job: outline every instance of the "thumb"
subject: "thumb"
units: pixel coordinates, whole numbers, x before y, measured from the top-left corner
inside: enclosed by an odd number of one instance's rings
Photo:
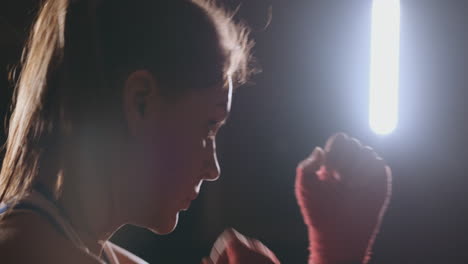
[[[309,157],[299,163],[296,170],[297,179],[296,183],[300,183],[301,185],[305,181],[314,181],[319,179],[317,173],[317,172],[325,162],[325,153],[323,149],[317,146],[313,151]]]

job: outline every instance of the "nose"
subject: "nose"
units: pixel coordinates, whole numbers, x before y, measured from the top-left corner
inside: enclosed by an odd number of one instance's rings
[[[216,144],[214,139],[210,138],[207,138],[205,144],[204,143],[206,152],[205,159],[203,162],[203,180],[210,181],[215,181],[219,178],[220,174],[220,169],[219,164],[217,159],[216,148]]]

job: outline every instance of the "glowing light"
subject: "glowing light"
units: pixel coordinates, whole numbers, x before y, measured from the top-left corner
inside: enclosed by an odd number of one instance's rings
[[[370,82],[369,123],[372,130],[378,134],[389,134],[397,127],[398,119],[399,56],[400,40],[400,0],[374,0],[372,10],[371,49],[370,76]]]

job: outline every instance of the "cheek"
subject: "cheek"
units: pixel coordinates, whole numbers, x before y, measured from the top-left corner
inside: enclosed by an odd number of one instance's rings
[[[188,173],[195,170],[199,166],[200,166],[203,147],[201,139],[196,138],[183,134],[178,135],[173,133],[172,135],[168,136],[166,140],[157,146],[159,154],[158,155],[158,162],[164,170],[160,173],[172,175],[181,175],[183,172]]]
[[[203,148],[201,139],[197,139],[193,134],[189,134],[184,131],[180,132],[169,132],[168,130],[167,134],[160,134],[160,137],[154,138],[144,145],[144,170],[142,175],[146,179],[142,180],[148,185],[144,188],[149,188],[153,190],[153,195],[164,196],[164,199],[178,199],[178,196],[186,196],[188,192],[197,181],[201,174],[203,155]]]

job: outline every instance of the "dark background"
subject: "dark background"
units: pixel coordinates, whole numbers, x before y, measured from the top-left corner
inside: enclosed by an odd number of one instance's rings
[[[182,213],[179,226],[173,234],[166,236],[155,236],[144,230],[128,227],[118,233],[114,239],[152,263],[199,263],[201,256],[208,255],[212,244],[225,227],[232,226],[247,235],[260,239],[275,252],[284,263],[307,263],[307,240],[304,226],[295,201],[293,189],[295,167],[297,162],[307,156],[314,146],[323,144],[328,136],[337,131],[344,131],[373,146],[393,166],[394,190],[392,202],[375,245],[372,263],[468,263],[465,234],[468,230],[468,205],[465,198],[468,179],[466,156],[468,144],[468,109],[466,105],[468,81],[468,31],[468,2],[460,0],[402,0],[400,90],[400,120],[397,130],[389,136],[374,136],[367,123],[371,0],[287,0],[244,0],[238,15],[252,25],[256,42],[255,53],[263,68],[263,73],[254,77],[255,84],[240,89],[234,97],[232,117],[219,134],[218,145],[222,176],[217,182],[204,184],[201,196],[193,203],[190,211]],[[12,89],[6,80],[8,66],[18,61],[25,34],[40,1],[34,0],[17,0],[0,3],[0,110],[2,117],[8,108]],[[270,7],[273,15],[271,24],[264,30]],[[240,1],[228,1],[229,6],[236,6]],[[4,141],[3,130],[0,135],[0,142]]]

